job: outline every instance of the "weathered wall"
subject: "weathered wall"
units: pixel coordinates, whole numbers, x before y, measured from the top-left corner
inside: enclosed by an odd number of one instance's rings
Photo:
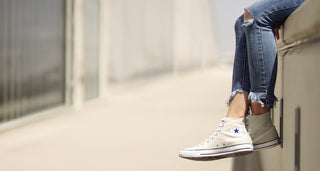
[[[288,18],[283,27],[280,40],[277,42],[279,51],[278,55],[279,61],[278,74],[275,94],[280,99],[273,111],[273,116],[274,124],[280,134],[282,141],[282,145],[278,147],[253,153],[259,157],[261,170],[268,171],[278,170],[285,171],[290,171],[294,170],[298,171],[317,170],[319,169],[317,156],[320,152],[318,145],[319,135],[318,131],[320,127],[318,123],[320,119],[318,103],[320,94],[320,78],[318,75],[320,71],[319,65],[320,61],[319,55],[320,51],[320,19],[319,15],[320,5],[320,1],[314,0],[308,0]],[[258,164],[254,160],[247,158],[248,162]]]
[[[157,74],[164,72],[170,72],[205,66],[208,63],[213,63],[216,57],[213,22],[210,1],[204,0],[198,1],[190,0],[186,1],[176,0],[137,0],[133,1],[127,0],[108,0],[106,4],[107,15],[104,19],[107,20],[107,35],[108,43],[106,47],[108,50],[108,72],[110,81],[126,81],[141,76],[145,76]]]

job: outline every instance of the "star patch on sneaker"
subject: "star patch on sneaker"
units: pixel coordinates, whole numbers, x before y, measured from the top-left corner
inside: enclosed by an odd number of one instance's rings
[[[232,134],[239,135],[241,134],[241,131],[239,126],[233,126],[231,130]]]

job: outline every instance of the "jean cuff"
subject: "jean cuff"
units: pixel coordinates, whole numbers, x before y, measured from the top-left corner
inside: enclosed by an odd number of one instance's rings
[[[271,109],[272,109],[275,101],[279,101],[278,100],[274,95],[271,97],[266,98],[266,93],[252,92],[248,93],[248,92],[241,89],[237,89],[237,90],[232,91],[230,96],[229,97],[226,101],[227,105],[229,106],[232,100],[238,92],[239,93],[245,93],[249,94],[248,97],[249,103],[253,103],[256,102],[260,103],[262,107],[267,107]]]
[[[269,107],[267,108],[272,109],[274,104],[274,102],[278,100],[274,95],[267,97],[267,93],[254,92],[250,92],[248,98],[249,99],[249,103],[253,103],[256,102],[260,103],[262,107]]]

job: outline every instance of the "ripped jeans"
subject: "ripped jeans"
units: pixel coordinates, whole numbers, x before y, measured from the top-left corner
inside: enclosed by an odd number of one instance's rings
[[[232,91],[230,98],[228,100],[228,105],[237,92],[244,92],[248,94],[249,99],[249,103],[258,102],[264,107],[273,108],[274,103],[277,99],[274,94],[274,90],[277,71],[277,48],[273,30],[283,24],[287,18],[296,8],[300,6],[303,0],[260,0],[244,10],[248,11],[252,15],[253,19],[244,21],[243,15],[238,18],[235,23],[236,43],[235,55],[233,68]]]

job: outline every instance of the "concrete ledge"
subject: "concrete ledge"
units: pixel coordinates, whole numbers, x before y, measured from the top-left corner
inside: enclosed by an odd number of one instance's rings
[[[284,25],[280,33],[280,38],[277,42],[278,48],[281,49],[281,48],[285,48],[285,46],[290,45],[302,40],[307,39],[313,38],[317,34],[320,32],[320,17],[319,13],[320,9],[320,1],[318,0],[308,0],[302,4],[287,20]]]

